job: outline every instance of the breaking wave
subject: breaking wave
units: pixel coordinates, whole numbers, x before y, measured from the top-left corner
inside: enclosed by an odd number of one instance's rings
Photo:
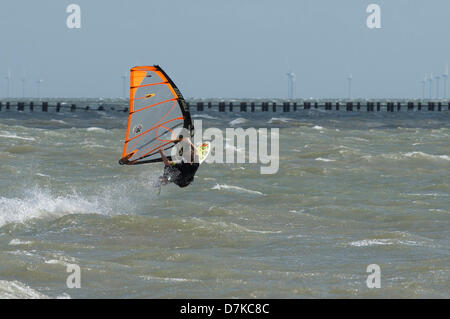
[[[29,193],[28,198],[20,198],[16,197],[12,198],[4,197],[0,197],[0,226],[10,223],[21,223],[34,218],[53,217],[59,217],[70,214],[95,213],[100,213],[105,214],[109,213],[107,208],[95,200],[89,200],[78,195],[55,196],[48,191],[35,188]]]

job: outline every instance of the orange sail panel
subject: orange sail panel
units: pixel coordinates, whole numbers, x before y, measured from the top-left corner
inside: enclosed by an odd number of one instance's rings
[[[181,128],[186,128],[192,137],[194,131],[188,106],[180,92],[173,82],[159,66],[139,66],[131,68],[130,85],[130,103],[128,124],[124,149],[122,158],[118,163],[130,165],[157,162],[162,161],[159,151],[160,149],[169,150],[175,145],[179,137],[174,134],[174,129]]]

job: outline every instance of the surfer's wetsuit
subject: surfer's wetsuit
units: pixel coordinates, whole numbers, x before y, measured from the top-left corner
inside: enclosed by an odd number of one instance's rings
[[[187,141],[191,146],[191,150],[193,151],[191,159],[192,163],[185,163],[183,160],[179,163],[173,162],[168,160],[164,153],[163,149],[160,149],[161,156],[165,164],[163,176],[161,176],[158,185],[164,185],[168,183],[172,182],[181,187],[186,187],[194,180],[194,176],[196,172],[199,167],[198,159],[198,155],[197,151],[189,138],[183,140]],[[197,159],[197,161],[194,160]]]
[[[191,163],[193,164],[188,163],[180,162],[182,163],[177,163],[164,167],[164,171],[163,178],[167,179],[168,182],[172,182],[181,187],[186,187],[194,180],[194,176],[199,166],[199,163]]]

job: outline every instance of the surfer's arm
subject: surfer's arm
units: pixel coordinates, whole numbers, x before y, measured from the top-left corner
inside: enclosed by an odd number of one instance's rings
[[[191,152],[193,149],[193,156],[191,158],[191,164],[195,162],[198,162],[199,154],[196,146],[191,142],[190,138],[183,138],[182,140],[189,144],[191,148]]]
[[[163,161],[166,166],[170,166],[172,163],[172,162],[168,160],[164,153],[163,149],[161,149],[163,148],[159,149],[159,151],[161,155],[161,157]]]
[[[186,143],[190,144],[191,148],[194,152],[195,156],[198,156],[199,155],[198,152],[197,148],[195,146],[191,141],[189,138],[183,138],[183,141],[188,142]]]

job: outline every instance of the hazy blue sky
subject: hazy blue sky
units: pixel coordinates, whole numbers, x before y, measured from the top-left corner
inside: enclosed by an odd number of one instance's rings
[[[347,97],[347,74],[353,73],[353,91],[355,97],[420,97],[422,93],[420,82],[426,73],[443,73],[446,62],[450,60],[450,0],[372,0],[297,0],[293,1],[239,0],[180,0],[176,1],[120,0],[42,0],[36,1],[2,0],[0,4],[0,98],[6,95],[6,73],[11,70],[13,78],[13,96],[22,96],[20,77],[26,72],[26,91],[28,96],[36,96],[36,79],[44,79],[40,95],[54,97],[114,97],[122,95],[122,76],[131,66],[160,64],[172,78],[186,97],[287,97],[287,71],[291,70],[297,74],[295,97]],[[381,5],[382,29],[368,29],[366,25],[366,8],[371,2]],[[81,6],[81,29],[68,29],[66,8],[71,2]]]

